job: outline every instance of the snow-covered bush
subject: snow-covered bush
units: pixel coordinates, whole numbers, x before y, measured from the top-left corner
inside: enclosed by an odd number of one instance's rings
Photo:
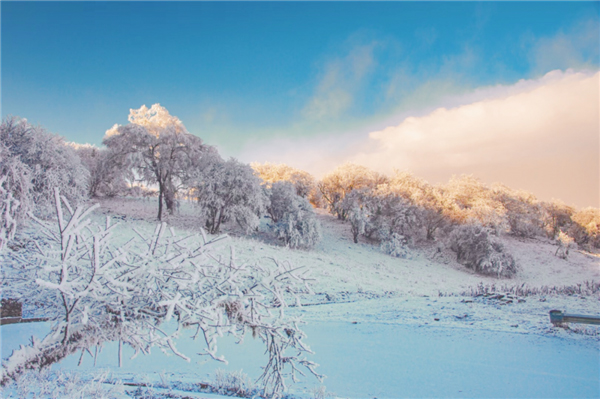
[[[396,233],[392,233],[390,236],[382,240],[380,246],[380,250],[385,253],[394,257],[405,258],[409,256],[409,248],[408,250],[406,239],[402,236]]]
[[[211,385],[214,392],[223,395],[247,398],[253,397],[256,394],[257,390],[249,376],[241,371],[242,370],[236,371],[228,372],[221,369],[217,369]]]
[[[22,209],[26,208],[27,202],[20,200],[14,192],[18,191],[24,195],[21,199],[29,198],[23,193],[30,192],[31,196],[29,203],[32,204],[34,213],[39,216],[46,216],[52,213],[53,188],[58,187],[71,203],[78,204],[87,199],[87,185],[88,173],[73,148],[66,144],[61,137],[48,133],[44,129],[30,125],[26,120],[13,117],[4,120],[0,126],[0,143],[2,143],[2,163],[6,158],[12,159],[11,163],[14,168],[6,181],[11,187],[12,196],[21,202]],[[26,182],[30,185],[28,189]]]
[[[566,260],[569,254],[569,250],[576,247],[575,240],[565,233],[560,231],[556,238],[556,242],[558,246],[557,250],[554,255]]]
[[[273,227],[278,237],[283,240],[285,244],[293,248],[310,248],[317,244],[321,239],[321,228],[320,224],[316,218],[313,207],[307,199],[297,195],[292,184],[288,182],[277,182],[272,185],[270,192],[270,204],[268,207],[268,211],[273,221]]]
[[[211,157],[207,157],[205,162],[190,173],[191,177],[188,184],[191,186],[190,195],[195,198],[205,219],[206,227],[212,235],[218,233],[222,224],[233,217],[247,233],[257,229],[259,222],[259,216],[264,211],[266,199],[261,184],[261,180],[254,173],[251,167],[232,158],[226,162],[216,155]]]
[[[5,387],[4,392],[0,392],[0,396],[7,399],[11,398],[28,399],[44,398],[53,399],[82,399],[80,398],[98,399],[115,398],[124,396],[125,390],[125,386],[119,381],[112,381],[109,371],[101,371],[88,378],[82,376],[76,372],[66,372],[59,370],[51,370],[47,368],[42,370],[33,370],[24,373]]]
[[[2,384],[6,384],[27,370],[44,368],[71,354],[111,341],[131,346],[137,354],[146,353],[153,347],[158,347],[189,361],[188,357],[176,349],[176,340],[190,327],[203,342],[196,352],[220,361],[226,360],[217,354],[217,337],[229,334],[241,339],[248,330],[265,343],[269,359],[262,377],[264,393],[275,398],[286,389],[286,377],[294,380],[301,365],[316,376],[315,364],[303,356],[311,351],[304,343],[300,319],[284,317],[289,300],[297,300],[297,294],[309,292],[307,276],[290,264],[270,259],[268,264],[249,263],[241,264],[236,261],[235,250],[231,247],[229,257],[217,255],[217,247],[224,237],[218,237],[209,241],[203,233],[200,244],[196,236],[180,237],[162,222],[150,237],[136,231],[141,240],[133,239],[123,245],[114,244],[112,236],[115,227],[107,217],[105,225],[94,224],[88,217],[95,207],[73,209],[57,189],[54,196],[57,218],[55,225],[34,217],[46,239],[34,241],[39,254],[36,259],[15,258],[3,267],[2,291],[27,303],[45,307],[44,313],[53,323],[50,333],[44,338],[18,350],[2,365]]]
[[[488,229],[480,225],[474,224],[468,224],[456,227],[449,235],[448,240],[450,249],[456,253],[458,262],[475,271],[482,274],[500,277],[513,277],[517,271],[517,265],[513,257],[509,254],[501,243],[489,233]]]

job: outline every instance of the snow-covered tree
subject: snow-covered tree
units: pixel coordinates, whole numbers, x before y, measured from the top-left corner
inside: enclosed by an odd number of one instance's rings
[[[256,176],[250,166],[233,159],[226,161],[215,155],[205,158],[205,162],[190,172],[190,178],[188,182],[191,188],[190,194],[196,199],[201,211],[204,215],[206,226],[211,234],[219,233],[222,223],[233,218],[247,232],[255,230],[259,223],[259,217],[264,210],[266,199],[261,184],[260,178]]]
[[[11,155],[3,142],[0,142],[0,252],[15,235],[18,225],[22,222],[25,217],[26,213],[33,210],[31,178],[32,173],[30,168],[24,164],[16,157]]]
[[[414,241],[420,228],[420,224],[418,216],[418,208],[396,192],[389,184],[381,184],[374,189],[360,189],[354,190],[346,196],[342,202],[341,206],[350,221],[353,238],[357,243],[358,235],[362,234],[368,238],[377,240],[381,243],[392,240],[392,236],[399,242],[397,238],[402,237],[401,242]]]
[[[453,204],[450,198],[444,196],[444,192],[440,187],[431,185],[423,179],[416,177],[410,173],[395,171],[390,180],[389,185],[391,190],[397,193],[409,201],[410,203],[418,208],[418,218],[420,223],[425,229],[426,239],[433,240],[437,230],[442,228],[451,222],[446,214],[453,208]]]
[[[572,217],[573,224],[569,229],[569,233],[575,240],[577,244],[591,249],[593,247],[600,248],[600,209],[591,207],[578,210]]]
[[[273,183],[280,181],[284,181],[292,183],[296,191],[297,195],[308,199],[316,206],[320,201],[320,193],[318,192],[316,180],[312,175],[305,171],[291,167],[285,164],[275,164],[267,162],[263,164],[257,163],[252,163],[251,166],[259,176],[266,184],[266,188],[270,188]]]
[[[270,192],[270,202],[267,208],[269,214],[273,222],[273,227],[278,237],[283,240],[285,244],[293,248],[310,248],[317,244],[321,239],[321,228],[320,224],[316,218],[313,207],[307,199],[296,194],[294,186],[289,182],[280,181],[273,183]]]
[[[563,202],[559,200],[554,200],[547,202],[542,202],[541,205],[543,215],[542,218],[544,228],[548,237],[552,239],[556,238],[560,232],[568,230],[572,222],[571,217],[576,210],[572,207],[567,205]]]
[[[567,259],[570,250],[576,247],[574,239],[564,232],[560,231],[556,238],[556,242],[558,246],[557,250],[554,255],[563,259]]]
[[[331,213],[335,214],[340,220],[345,220],[347,216],[347,209],[342,208],[342,202],[346,196],[352,191],[356,189],[369,188],[373,188],[386,181],[386,177],[375,172],[363,166],[350,163],[346,163],[323,177],[323,179],[318,183],[318,187]]]
[[[218,352],[217,341],[219,336],[232,335],[241,340],[248,331],[263,341],[269,357],[262,378],[265,395],[278,398],[286,388],[286,381],[289,376],[294,380],[301,367],[320,377],[314,370],[315,364],[304,356],[311,351],[303,341],[305,335],[300,328],[301,320],[284,316],[289,301],[298,301],[297,294],[310,292],[306,273],[288,263],[270,259],[268,263],[241,263],[236,260],[235,251],[232,247],[227,257],[216,253],[226,237],[217,237],[209,241],[205,235],[180,237],[163,222],[150,237],[136,231],[140,239],[133,239],[125,244],[116,244],[112,236],[116,226],[107,217],[105,225],[94,224],[88,217],[95,207],[73,209],[57,189],[54,196],[58,221],[53,224],[34,218],[45,238],[34,241],[39,256],[23,258],[28,254],[13,253],[11,260],[3,269],[4,277],[2,290],[13,297],[42,307],[52,323],[51,332],[44,338],[14,352],[2,366],[2,385],[29,369],[37,370],[50,365],[77,351],[86,352],[107,342],[119,342],[119,359],[122,344],[130,345],[138,353],[147,354],[152,347],[158,347],[189,361],[189,357],[177,349],[176,342],[186,328],[201,342],[195,351],[219,361],[226,361]]]
[[[450,249],[456,253],[458,262],[479,273],[499,277],[513,277],[517,271],[517,265],[511,254],[507,252],[505,248],[500,241],[489,232],[489,229],[479,224],[465,224],[457,227],[452,231],[448,238],[448,242]]]
[[[181,184],[186,179],[189,172],[207,153],[214,152],[214,148],[204,145],[201,139],[187,132],[186,128],[178,118],[169,114],[167,110],[158,104],[154,104],[150,109],[143,105],[140,109],[131,109],[128,119],[130,123],[124,126],[115,125],[107,131],[103,143],[116,155],[120,156],[123,162],[127,162],[140,177],[144,181],[149,184],[157,184],[159,193],[158,206],[158,219],[162,221],[163,211],[163,200],[169,213],[173,213],[175,206],[175,195]]]
[[[539,203],[533,194],[520,190],[514,190],[502,185],[497,184],[492,187],[494,197],[501,203],[505,210],[505,216],[507,221],[510,234],[522,237],[533,237],[543,233],[542,226],[542,210]]]
[[[93,145],[86,144],[82,145],[81,144],[69,143],[75,149],[81,160],[88,170],[89,174],[88,183],[88,193],[90,197],[105,196],[113,196],[125,194],[129,187],[127,179],[134,179],[125,159],[117,154],[113,154],[108,148],[99,148]]]
[[[16,160],[28,168],[27,178],[31,185],[31,202],[34,206],[33,210],[39,216],[43,216],[52,211],[52,188],[57,186],[72,203],[79,203],[87,199],[87,189],[86,185],[88,174],[74,150],[59,136],[48,133],[41,127],[34,127],[25,120],[14,117],[4,119],[0,127],[0,141],[4,147],[3,152],[9,158]]]
[[[450,200],[452,205],[450,208],[446,208],[445,212],[449,219],[458,224],[477,223],[489,228],[497,232],[501,232],[507,230],[506,215],[506,211],[503,206],[494,196],[492,191],[479,180],[471,175],[462,175],[460,176],[453,176],[447,184],[442,187],[443,192],[443,196]]]

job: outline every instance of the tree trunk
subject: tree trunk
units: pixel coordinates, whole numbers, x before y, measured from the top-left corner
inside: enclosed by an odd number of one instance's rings
[[[164,189],[162,184],[159,184],[159,188],[158,207],[158,220],[161,221],[162,221],[162,211],[163,203]]]

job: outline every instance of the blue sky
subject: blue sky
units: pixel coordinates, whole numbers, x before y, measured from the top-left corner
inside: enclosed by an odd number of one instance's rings
[[[218,146],[222,153],[247,160],[270,161],[268,152],[280,145],[295,146],[296,140],[310,140],[321,143],[344,137],[346,142],[391,125],[397,125],[409,116],[422,116],[441,106],[460,106],[481,88],[515,85],[520,80],[536,80],[553,70],[598,71],[599,59],[599,2],[506,2],[502,3],[326,2],[174,2],[1,2],[2,116],[18,115],[74,142],[100,144],[105,131],[116,123],[126,124],[129,109],[159,103],[183,121],[189,131]],[[251,154],[255,148],[262,148],[253,160]]]

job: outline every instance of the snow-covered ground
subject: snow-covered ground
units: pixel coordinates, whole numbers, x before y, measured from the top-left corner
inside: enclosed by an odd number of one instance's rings
[[[302,297],[303,307],[287,309],[293,315],[301,314],[308,325],[304,327],[320,372],[328,376],[324,383],[329,391],[340,397],[358,398],[431,397],[600,397],[600,335],[597,327],[573,325],[568,329],[552,327],[547,313],[553,309],[583,314],[600,314],[599,292],[589,295],[585,291],[585,282],[600,281],[600,256],[574,250],[566,260],[554,256],[556,247],[547,240],[524,240],[503,236],[504,243],[521,267],[515,279],[503,280],[477,275],[456,262],[452,253],[436,243],[421,243],[407,259],[394,258],[380,252],[377,246],[367,242],[353,243],[349,226],[323,211],[317,211],[323,230],[323,241],[311,251],[293,250],[280,246],[264,233],[249,237],[238,237],[233,227],[229,244],[234,246],[238,260],[285,260],[311,270],[315,294]],[[168,357],[156,350],[149,356],[125,361],[122,369],[116,367],[116,349],[108,344],[104,348],[96,366],[110,368],[117,377],[125,381],[158,380],[160,373],[170,381],[209,381],[216,368],[242,369],[253,378],[258,377],[263,359],[263,348],[249,337],[241,347],[224,337],[220,350],[230,360],[227,366],[211,361],[198,365],[199,357],[188,364],[176,357]],[[116,237],[124,242],[133,234],[132,226],[147,233],[155,229],[156,200],[106,199],[93,217],[99,220],[107,215],[121,221]],[[2,359],[34,334],[41,338],[49,327],[43,323],[1,326]],[[183,203],[178,214],[167,219],[177,230],[197,231],[200,226],[191,204]],[[55,368],[93,370],[93,360],[86,354],[78,369],[78,355],[64,360]],[[321,384],[308,377],[293,387],[293,394],[312,398],[311,392]],[[582,283],[583,293],[557,295],[544,287],[575,286]],[[480,284],[503,296],[469,296]],[[183,352],[195,353],[194,342],[184,340],[178,345]],[[527,295],[527,287],[541,289],[545,294]]]

